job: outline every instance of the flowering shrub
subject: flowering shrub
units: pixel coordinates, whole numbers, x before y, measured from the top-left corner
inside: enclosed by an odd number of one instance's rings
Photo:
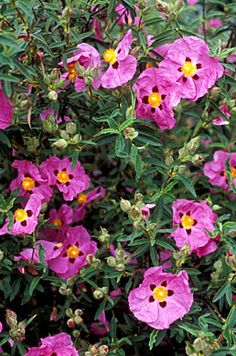
[[[235,220],[236,178],[236,150],[235,146],[236,124],[236,86],[235,73],[236,51],[235,2],[231,0],[126,1],[82,1],[2,0],[0,11],[0,176],[0,296],[0,354],[6,355],[50,356],[161,355],[236,355],[236,224]]]

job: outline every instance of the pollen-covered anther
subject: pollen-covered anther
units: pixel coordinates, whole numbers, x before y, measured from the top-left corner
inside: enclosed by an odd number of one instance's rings
[[[104,57],[103,57],[105,61],[106,62],[112,65],[116,62],[117,54],[117,52],[113,49],[109,48],[111,49],[106,50],[104,53]]]

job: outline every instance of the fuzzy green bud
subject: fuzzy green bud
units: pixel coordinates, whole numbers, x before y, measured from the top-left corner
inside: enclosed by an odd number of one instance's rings
[[[93,296],[96,300],[100,300],[100,299],[104,298],[104,294],[101,289],[98,289],[93,292]]]
[[[58,140],[51,145],[52,147],[56,147],[57,149],[62,150],[66,148],[67,148],[68,144],[66,140],[64,139],[60,139]]]
[[[68,123],[67,121],[66,128],[66,132],[70,135],[72,135],[76,133],[76,124],[73,122],[69,121]]]
[[[129,212],[131,208],[131,203],[129,201],[122,198],[121,197],[120,206],[121,210],[125,212]]]
[[[58,95],[55,90],[51,90],[50,92],[49,90],[48,97],[49,99],[53,101],[57,101]]]
[[[116,267],[117,263],[116,258],[112,256],[110,256],[107,258],[107,262],[108,266],[112,267]]]

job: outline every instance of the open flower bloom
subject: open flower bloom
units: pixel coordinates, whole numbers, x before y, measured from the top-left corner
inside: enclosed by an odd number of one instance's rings
[[[77,222],[83,220],[85,216],[86,212],[86,208],[88,204],[95,200],[103,199],[105,195],[105,191],[106,192],[104,188],[100,186],[87,193],[80,193],[77,198],[76,200],[78,204],[78,206],[74,209],[73,218],[73,222]]]
[[[160,68],[164,69],[169,77],[175,82],[179,84],[178,89],[179,93],[182,98],[192,100],[190,101],[195,101],[199,98],[205,95],[208,91],[223,74],[224,70],[218,59],[210,56],[210,52],[208,46],[203,40],[193,36],[187,36],[173,42],[169,47],[168,51],[164,59],[160,64]]]
[[[218,116],[213,120],[213,124],[217,126],[220,126],[229,124],[229,121],[226,121],[223,117],[219,115],[220,116]],[[227,118],[230,118],[230,113],[229,108],[226,104],[222,104],[220,107],[220,110],[224,113]]]
[[[67,60],[67,71],[60,78],[66,80],[65,87],[72,81],[74,83],[74,87],[77,92],[81,92],[85,90],[86,86],[86,79],[90,78],[94,89],[98,89],[100,85],[101,64],[100,55],[98,51],[92,46],[85,43],[82,43],[77,46],[78,49],[74,52],[72,57]],[[78,73],[79,67],[83,67],[82,68],[83,73]],[[59,65],[64,66],[64,62],[60,62]]]
[[[10,228],[10,232],[8,232],[8,228],[9,222],[8,217],[4,225],[0,230],[0,235],[8,234],[17,235],[28,234],[32,234],[34,231],[38,222],[38,218],[41,208],[42,201],[43,197],[39,194],[37,194],[33,193],[29,198],[24,208],[19,208],[15,210],[13,214],[14,218],[14,222],[12,227]]]
[[[49,185],[56,185],[59,191],[63,193],[63,197],[66,201],[70,201],[74,199],[80,193],[88,188],[90,183],[90,177],[85,173],[84,169],[79,161],[77,163],[73,171],[71,168],[72,164],[68,158],[61,159],[55,156],[53,156],[44,161],[40,166],[40,168],[43,178],[47,179]]]
[[[173,107],[181,100],[177,94],[177,90],[175,86],[174,87],[167,77],[165,73],[161,70],[157,68],[150,68],[143,71],[133,86],[133,89],[136,93],[137,102],[136,113],[137,118],[149,119],[155,122],[160,128],[162,130],[170,129],[174,127],[176,122],[174,116]]]
[[[58,210],[54,209],[51,209],[49,213],[49,218],[48,222],[56,227],[54,228],[50,227],[46,227],[44,233],[45,237],[49,240],[52,241],[56,241],[60,242],[63,241],[65,235],[69,227],[73,220],[73,209],[69,206],[66,204],[62,204],[62,205]]]
[[[0,109],[1,107],[0,114],[0,129],[5,129],[9,127],[11,123],[13,116],[13,107],[9,99],[4,93],[0,84]]]
[[[105,51],[104,56],[104,61],[108,63],[109,67],[103,75],[101,79],[101,83],[104,88],[115,88],[120,86],[126,83],[133,78],[135,74],[137,65],[137,61],[135,57],[129,54],[132,42],[132,32],[130,29],[119,44],[115,50],[111,48]]]
[[[117,13],[117,17],[118,19],[117,23],[121,25],[126,25],[131,26],[134,24],[139,24],[140,20],[140,18],[136,16],[133,21],[131,14],[129,10],[125,8],[126,7],[121,4],[118,4],[115,8],[115,12]],[[133,7],[137,16],[138,15],[139,9],[137,5]]]
[[[33,193],[42,195],[43,199],[43,202],[48,202],[52,195],[52,189],[47,183],[47,179],[43,179],[39,170],[36,165],[29,161],[25,160],[15,160],[11,166],[18,170],[18,175],[16,179],[12,180],[10,186],[10,190],[12,191],[20,188],[19,196],[25,196],[29,197]]]
[[[146,204],[145,206],[140,209],[140,211],[142,215],[144,220],[147,220],[149,218],[151,213],[151,209],[155,207],[155,204]]]
[[[230,183],[236,185],[236,153],[229,153],[222,150],[217,150],[219,151],[215,151],[213,161],[208,162],[204,166],[204,175],[208,177],[211,184],[217,186],[221,187],[224,191],[230,189],[229,182],[229,178],[233,179]],[[227,160],[229,165],[229,171],[227,168],[227,164],[226,166]]]
[[[64,118],[65,123],[66,122],[67,122],[71,120],[69,116],[64,116],[62,120],[62,118],[57,115],[59,114],[55,114],[54,110],[51,108],[47,108],[49,109],[44,109],[40,114],[40,118],[42,121],[46,119],[50,116],[53,116],[55,119],[57,123],[58,124],[62,123]]]
[[[171,324],[182,317],[189,312],[193,302],[193,296],[190,290],[188,282],[188,275],[186,271],[182,271],[175,275],[171,273],[166,273],[162,272],[162,268],[161,266],[149,268],[144,274],[144,280],[139,287],[132,290],[131,291],[128,298],[130,311],[134,314],[136,318],[146,323],[153,328],[161,330],[162,329],[168,329]]]
[[[217,216],[206,203],[205,200],[199,203],[194,201],[183,199],[177,199],[173,204],[172,208],[173,210],[173,223],[174,227],[178,227],[170,234],[175,240],[177,247],[181,249],[186,243],[189,247],[190,253],[195,252],[199,258],[207,254],[214,252],[217,248],[215,241],[209,236],[208,231],[213,232],[215,228],[214,224],[217,219]]]
[[[61,253],[58,257],[49,261],[48,266],[52,270],[57,274],[59,278],[66,279],[70,277],[75,276],[83,266],[87,265],[86,257],[90,254],[92,255],[96,253],[97,249],[97,245],[95,241],[91,241],[90,236],[88,232],[83,226],[79,226],[69,228],[66,234],[64,241],[60,245],[58,244]]]
[[[27,356],[79,356],[79,354],[75,348],[72,343],[71,336],[66,333],[60,333],[53,336],[51,336],[41,339],[41,344],[39,347],[35,347],[29,348],[28,352],[24,355]]]

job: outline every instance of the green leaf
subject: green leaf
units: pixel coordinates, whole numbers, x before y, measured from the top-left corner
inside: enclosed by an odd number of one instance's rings
[[[38,284],[42,277],[40,276],[36,276],[38,277],[34,277],[31,282],[29,288],[29,296],[32,296],[35,289],[38,285]]]
[[[181,182],[185,187],[193,196],[195,198],[197,198],[197,196],[192,182],[190,178],[184,176],[178,175],[177,176],[176,174],[175,179]]]

